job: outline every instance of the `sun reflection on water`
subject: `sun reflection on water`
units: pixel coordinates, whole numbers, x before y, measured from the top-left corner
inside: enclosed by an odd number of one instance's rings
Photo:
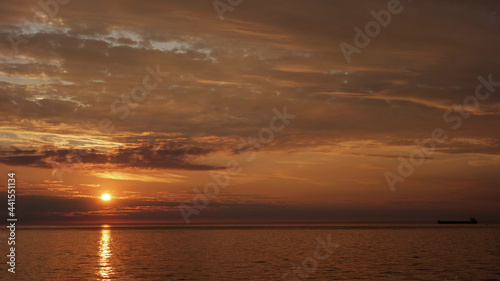
[[[103,229],[101,231],[101,237],[99,251],[99,270],[98,275],[105,280],[110,278],[113,273],[113,267],[111,266],[110,259],[112,255],[110,244],[111,238],[110,233],[110,229],[103,225]]]

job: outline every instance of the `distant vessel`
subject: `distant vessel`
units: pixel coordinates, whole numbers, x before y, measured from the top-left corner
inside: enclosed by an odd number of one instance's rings
[[[437,220],[438,224],[476,224],[478,223],[476,219],[474,218],[472,218],[468,221],[445,221]]]

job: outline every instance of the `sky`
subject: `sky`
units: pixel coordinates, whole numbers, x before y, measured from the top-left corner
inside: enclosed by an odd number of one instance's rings
[[[9,171],[16,174],[16,215],[27,224],[80,223],[156,223],[371,222],[434,222],[438,219],[467,219],[474,215],[479,221],[500,221],[500,55],[500,1],[336,1],[332,0],[152,1],[48,1],[44,8],[36,1],[0,1],[0,164],[1,196],[5,198]],[[101,200],[102,194],[110,194],[111,200]]]

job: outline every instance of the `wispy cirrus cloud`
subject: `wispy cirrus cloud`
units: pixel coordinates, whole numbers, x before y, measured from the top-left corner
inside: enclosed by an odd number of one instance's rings
[[[137,181],[146,182],[169,183],[176,183],[185,181],[186,176],[179,175],[170,173],[162,173],[147,171],[136,171],[135,173],[114,171],[106,171],[100,172],[94,171],[90,174],[99,178],[120,180]]]

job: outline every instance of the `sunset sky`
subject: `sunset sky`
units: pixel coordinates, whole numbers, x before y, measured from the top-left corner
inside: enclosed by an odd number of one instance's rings
[[[239,163],[239,172],[229,176],[231,182],[190,218],[191,222],[288,222],[411,221],[434,222],[438,219],[467,219],[473,215],[480,221],[500,221],[500,84],[493,82],[479,90],[484,96],[491,87],[491,95],[472,107],[463,107],[465,100],[472,101],[481,77],[500,82],[500,1],[400,1],[400,13],[391,15],[390,21],[366,46],[350,56],[350,64],[341,50],[341,42],[355,46],[355,27],[362,29],[374,18],[369,11],[387,10],[389,1],[276,1],[244,0],[220,17],[212,0],[206,1],[62,1],[48,13],[35,1],[0,1],[0,174],[2,198],[6,198],[7,172],[16,172],[17,214],[26,223],[65,223],[184,222],[178,204],[194,207],[195,188],[203,192],[205,184],[214,182],[213,175],[226,175],[226,163]],[[398,176],[399,156],[406,158],[414,151],[422,151],[415,142],[431,141],[437,127],[447,136],[433,151],[426,151],[424,162],[391,191],[386,170]],[[294,118],[278,119],[284,110]],[[150,89],[146,95],[138,89],[147,85]],[[112,200],[101,200],[102,194],[109,194]],[[258,149],[247,138],[255,138]]]

